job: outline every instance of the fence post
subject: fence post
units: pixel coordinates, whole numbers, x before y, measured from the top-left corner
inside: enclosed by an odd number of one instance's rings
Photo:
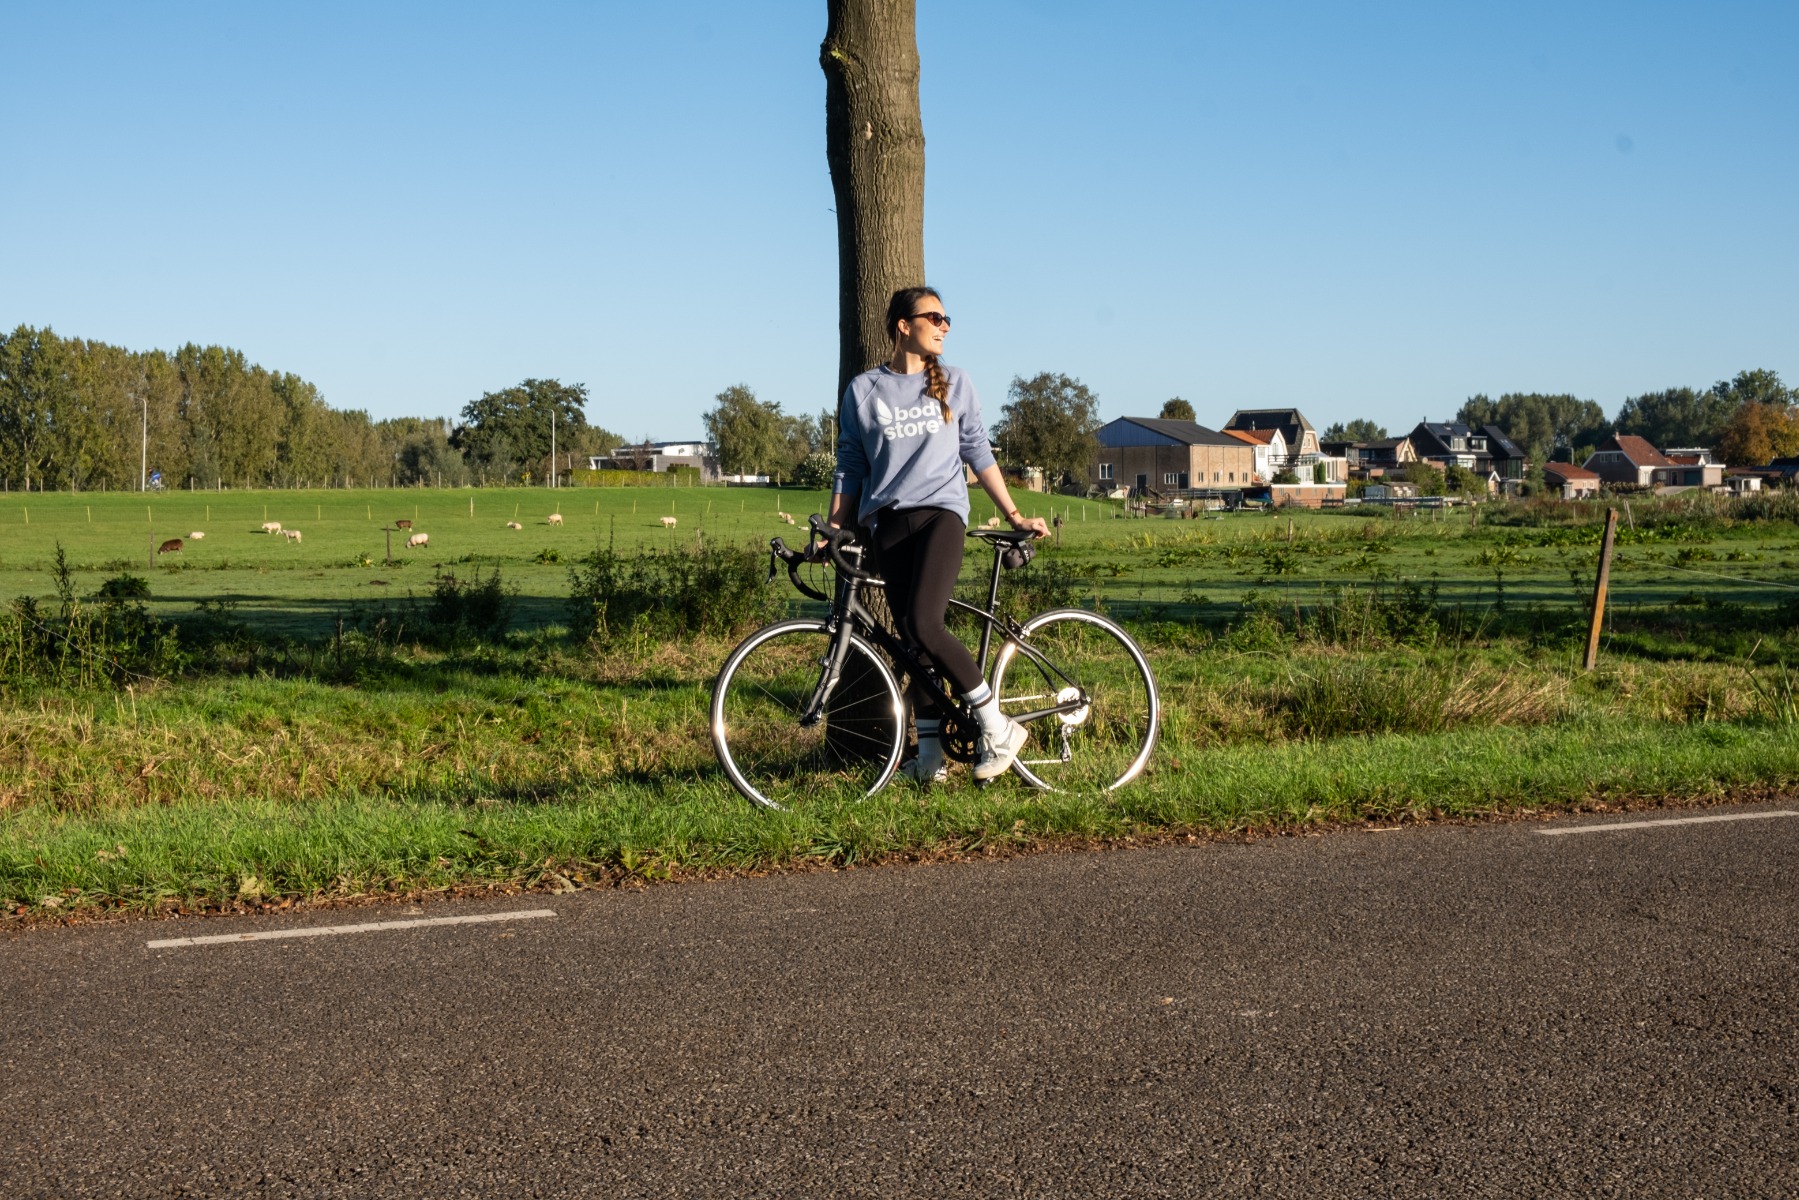
[[[1595,668],[1607,596],[1610,569],[1618,521],[1618,512],[1616,508],[1608,508],[1598,567],[1590,628],[1583,669],[1590,671]]]

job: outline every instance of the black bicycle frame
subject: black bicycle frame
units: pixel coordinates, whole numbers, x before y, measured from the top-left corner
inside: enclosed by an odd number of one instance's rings
[[[911,645],[879,624],[859,598],[863,581],[838,572],[835,598],[825,626],[834,637],[821,665],[820,679],[799,723],[806,728],[818,724],[841,678],[843,664],[849,653],[851,636],[857,632],[883,649],[908,671],[927,685],[920,690],[944,710],[966,720],[961,706],[951,699],[936,668],[920,658]],[[1078,692],[1076,698],[1046,708],[1008,715],[1022,725],[1058,714],[1077,711],[1089,703],[1084,687],[1027,642],[1018,624],[991,611],[997,601],[1003,564],[996,548],[990,582],[987,610],[953,598],[949,606],[969,614],[982,623],[977,663],[982,677],[986,678],[993,630],[997,624],[1025,657],[1048,675],[1052,673]]]

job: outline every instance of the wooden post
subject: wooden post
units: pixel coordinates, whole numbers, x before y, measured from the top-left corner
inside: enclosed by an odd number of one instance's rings
[[[1616,508],[1608,508],[1607,517],[1602,543],[1595,589],[1591,622],[1583,669],[1590,671],[1595,668],[1606,602],[1610,568],[1618,521],[1618,512]]]
[[[386,536],[386,543],[385,566],[392,567],[391,550],[391,540],[392,526],[384,526],[384,532]]]

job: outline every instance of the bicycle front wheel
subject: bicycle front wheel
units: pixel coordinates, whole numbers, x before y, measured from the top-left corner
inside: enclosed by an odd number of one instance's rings
[[[898,686],[887,664],[860,637],[854,637],[838,683],[818,723],[804,728],[800,722],[818,687],[833,640],[822,622],[801,619],[776,623],[753,633],[729,655],[715,685],[711,713],[711,737],[723,770],[735,788],[753,803],[772,810],[786,810],[798,802],[845,796],[858,799],[874,793],[887,783],[899,761],[904,739],[904,709]]]
[[[1073,608],[1039,613],[1021,626],[1028,652],[1009,639],[996,657],[993,684],[1003,711],[1012,716],[1079,701],[1079,707],[1029,722],[1030,735],[1013,769],[1035,788],[1058,791],[1103,791],[1117,788],[1137,777],[1149,762],[1159,728],[1159,700],[1153,675],[1144,654],[1121,628],[1098,614]]]

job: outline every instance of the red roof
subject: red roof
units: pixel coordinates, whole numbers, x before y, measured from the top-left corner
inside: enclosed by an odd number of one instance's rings
[[[1620,451],[1636,466],[1663,467],[1677,465],[1643,438],[1635,435],[1614,435],[1599,447],[1601,451],[1612,449]]]
[[[1601,477],[1595,472],[1576,464],[1555,462],[1543,465],[1543,471],[1546,477],[1553,477],[1564,482],[1583,481],[1598,481]]]
[[[1267,445],[1272,443],[1273,438],[1278,431],[1273,429],[1265,430],[1248,430],[1226,429],[1222,433],[1248,443]]]

